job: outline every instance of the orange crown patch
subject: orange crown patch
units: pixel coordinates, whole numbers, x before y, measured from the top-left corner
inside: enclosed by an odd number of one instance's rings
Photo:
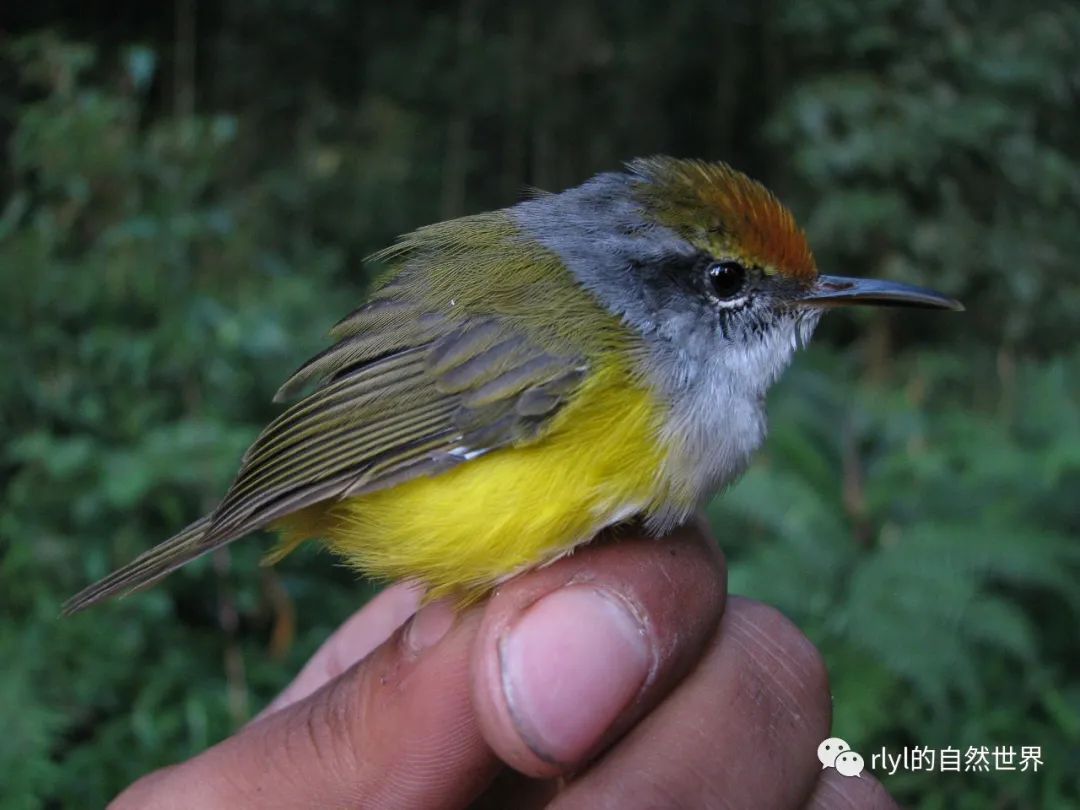
[[[640,189],[643,201],[659,222],[671,228],[690,241],[711,252],[729,252],[766,269],[803,281],[810,281],[817,276],[816,265],[804,233],[788,209],[763,185],[725,164],[663,157],[638,159],[628,164],[629,170],[644,181]]]

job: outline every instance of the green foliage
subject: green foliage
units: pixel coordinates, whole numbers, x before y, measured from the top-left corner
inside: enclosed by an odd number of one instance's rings
[[[1080,405],[1073,381],[1080,372],[1080,351],[1024,367],[1012,414],[982,413],[967,392],[951,387],[957,371],[949,357],[925,351],[878,383],[846,383],[834,358],[813,351],[778,387],[771,412],[774,426],[764,459],[710,508],[710,517],[731,559],[731,588],[779,606],[816,641],[831,666],[836,730],[863,753],[913,746],[1043,745],[1046,773],[1033,776],[910,774],[885,782],[903,798],[937,797],[927,806],[982,807],[994,797],[1012,802],[1054,799],[1045,806],[1064,806],[1077,795],[1072,767],[1078,752],[1080,693],[1066,655],[1080,616],[1080,548],[1074,541],[1080,510],[1072,497],[1080,477]]]
[[[794,0],[780,4],[487,4],[470,0],[432,12],[397,3],[380,10],[340,1],[229,3],[158,40],[185,4],[110,28],[91,16],[62,20],[44,3],[30,35],[8,40],[0,59],[0,130],[7,138],[0,178],[0,365],[0,471],[5,485],[0,527],[0,706],[9,730],[0,740],[1,807],[97,806],[145,771],[186,757],[230,733],[284,684],[321,640],[371,592],[325,558],[303,551],[272,570],[257,567],[264,545],[254,539],[181,571],[149,593],[58,621],[61,600],[211,507],[257,429],[276,412],[268,399],[287,373],[321,344],[325,329],[359,300],[368,279],[359,259],[409,227],[510,202],[525,183],[558,189],[629,157],[659,151],[727,159],[772,183],[803,217],[824,269],[926,282],[964,298],[969,312],[953,316],[877,312],[831,317],[771,398],[772,433],[764,455],[708,512],[731,563],[731,590],[779,605],[821,648],[831,671],[836,731],[867,757],[882,746],[1042,745],[1046,765],[1036,774],[903,774],[881,777],[903,803],[924,808],[1066,806],[1080,802],[1080,684],[1075,667],[1080,565],[1080,402],[1074,257],[1080,254],[1080,132],[1074,127],[1080,11],[1052,0],[1017,13],[1011,3]]]
[[[226,116],[140,121],[146,60],[128,60],[128,72],[103,85],[82,82],[90,52],[46,36],[18,42],[10,54],[38,94],[22,105],[8,146],[13,180],[0,225],[0,294],[6,305],[2,342],[5,509],[0,519],[2,592],[0,712],[12,721],[0,747],[0,773],[5,774],[2,803],[35,796],[68,806],[100,806],[122,785],[154,765],[186,756],[227,734],[275,689],[365,592],[322,562],[317,580],[301,565],[290,570],[289,591],[305,617],[298,642],[281,661],[267,653],[274,617],[266,593],[282,586],[258,574],[258,548],[240,549],[234,577],[227,556],[194,567],[164,590],[69,621],[57,621],[58,597],[101,575],[210,506],[227,483],[238,457],[270,413],[267,394],[303,353],[314,350],[333,317],[339,254],[316,243],[303,222],[293,226],[273,177],[238,188],[228,179],[238,122]],[[248,672],[225,674],[229,658],[245,662]]]
[[[1069,3],[1036,4],[1020,14],[1015,2],[907,4],[891,0],[861,3],[855,19],[848,3],[805,0],[786,4],[781,24],[797,44],[792,59],[800,79],[779,107],[768,128],[774,142],[790,151],[792,167],[813,210],[806,223],[827,262],[868,268],[874,272],[978,293],[984,314],[969,315],[969,334],[980,342],[1057,349],[1075,338],[1075,313],[1080,306],[1080,285],[1069,282],[1080,247],[1080,232],[1073,226],[1080,201],[1080,135],[1073,121],[1080,72],[1075,55],[1080,36],[1080,9]]]

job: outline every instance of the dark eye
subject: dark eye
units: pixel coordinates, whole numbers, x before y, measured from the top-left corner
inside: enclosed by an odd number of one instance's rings
[[[709,281],[713,294],[722,301],[736,297],[744,291],[747,273],[745,267],[738,262],[729,260],[710,264],[707,271]]]

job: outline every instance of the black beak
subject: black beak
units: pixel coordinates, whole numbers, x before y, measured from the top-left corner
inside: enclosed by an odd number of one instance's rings
[[[892,281],[820,275],[806,294],[799,300],[800,304],[811,306],[831,306],[866,305],[907,307],[964,311],[964,306],[958,301],[933,290]]]

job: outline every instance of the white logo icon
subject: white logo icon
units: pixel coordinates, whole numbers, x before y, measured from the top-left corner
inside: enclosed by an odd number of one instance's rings
[[[864,761],[862,756],[856,752],[852,751],[850,746],[843,738],[832,737],[826,739],[819,744],[817,751],[818,758],[824,768],[834,767],[842,775],[848,777],[854,776],[859,778],[864,768]]]
[[[861,755],[853,751],[847,751],[840,754],[835,761],[835,767],[837,771],[844,776],[849,777],[853,776],[861,778],[861,773],[864,769],[864,761]]]
[[[850,750],[850,745],[843,738],[833,737],[825,739],[818,747],[817,752],[818,758],[824,768],[833,767],[837,757],[841,752]]]

